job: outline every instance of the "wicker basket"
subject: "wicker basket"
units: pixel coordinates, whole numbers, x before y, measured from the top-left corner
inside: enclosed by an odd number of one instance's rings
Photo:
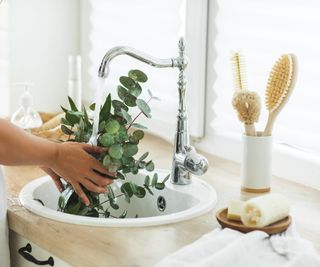
[[[39,113],[43,122],[42,126],[38,128],[32,129],[31,133],[36,136],[44,138],[55,141],[65,141],[67,140],[69,136],[63,133],[60,126],[61,126],[61,118],[64,117],[64,113],[49,113],[41,112]]]

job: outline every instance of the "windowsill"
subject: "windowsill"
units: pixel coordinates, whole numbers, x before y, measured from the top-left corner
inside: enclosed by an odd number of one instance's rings
[[[288,180],[306,185],[313,188],[320,190],[320,158],[314,155],[287,146],[282,144],[274,144],[273,153],[273,174],[280,177],[283,177]],[[241,136],[227,133],[225,132],[217,132],[211,136],[207,136],[196,145],[196,147],[210,154],[239,163],[241,159]]]

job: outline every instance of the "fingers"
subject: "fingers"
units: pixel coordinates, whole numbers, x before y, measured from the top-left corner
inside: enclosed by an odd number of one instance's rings
[[[45,167],[41,167],[42,170],[44,171],[51,177],[55,184],[57,188],[60,192],[64,191],[65,188],[64,187],[62,181],[61,183],[61,179],[59,175],[58,175],[53,171],[49,168]]]
[[[91,166],[93,170],[95,170],[100,173],[105,174],[112,177],[116,177],[116,173],[112,173],[107,170],[100,162],[93,158],[92,157]]]
[[[79,183],[74,182],[72,183],[71,184],[77,194],[80,198],[83,203],[87,206],[91,205],[90,204],[90,202],[87,196],[86,196]]]
[[[81,181],[81,184],[89,190],[89,191],[97,193],[105,193],[108,191],[103,187],[101,187],[97,185],[88,179],[85,179]]]
[[[102,147],[94,146],[90,144],[82,144],[82,146],[83,150],[84,150],[88,153],[98,154],[106,151],[107,149]]]
[[[103,187],[104,187],[112,183],[113,183],[113,179],[108,179],[110,178],[103,177],[94,171],[92,170],[88,176],[86,177],[97,185]]]

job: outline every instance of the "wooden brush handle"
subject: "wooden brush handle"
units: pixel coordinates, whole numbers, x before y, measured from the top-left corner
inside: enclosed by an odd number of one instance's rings
[[[269,113],[268,120],[263,133],[264,136],[271,136],[272,134],[273,126],[276,118],[276,114],[274,113]]]
[[[245,134],[248,136],[256,136],[256,133],[254,124],[244,124],[245,126]]]

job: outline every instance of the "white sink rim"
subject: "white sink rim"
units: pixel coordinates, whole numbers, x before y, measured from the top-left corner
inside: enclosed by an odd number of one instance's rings
[[[118,219],[110,218],[95,218],[62,213],[41,205],[38,201],[34,200],[33,191],[42,184],[51,180],[50,176],[44,176],[30,182],[24,186],[19,195],[20,202],[26,209],[42,217],[65,223],[90,226],[105,227],[139,227],[161,225],[175,223],[188,220],[204,214],[212,210],[215,206],[217,202],[217,195],[215,189],[206,182],[194,176],[190,185],[174,185],[169,181],[167,181],[166,185],[169,189],[193,195],[199,202],[194,206],[183,211],[166,215],[150,217]],[[203,188],[202,192],[194,192],[190,193],[192,185]],[[168,173],[168,171],[157,169],[156,172],[164,172]]]

